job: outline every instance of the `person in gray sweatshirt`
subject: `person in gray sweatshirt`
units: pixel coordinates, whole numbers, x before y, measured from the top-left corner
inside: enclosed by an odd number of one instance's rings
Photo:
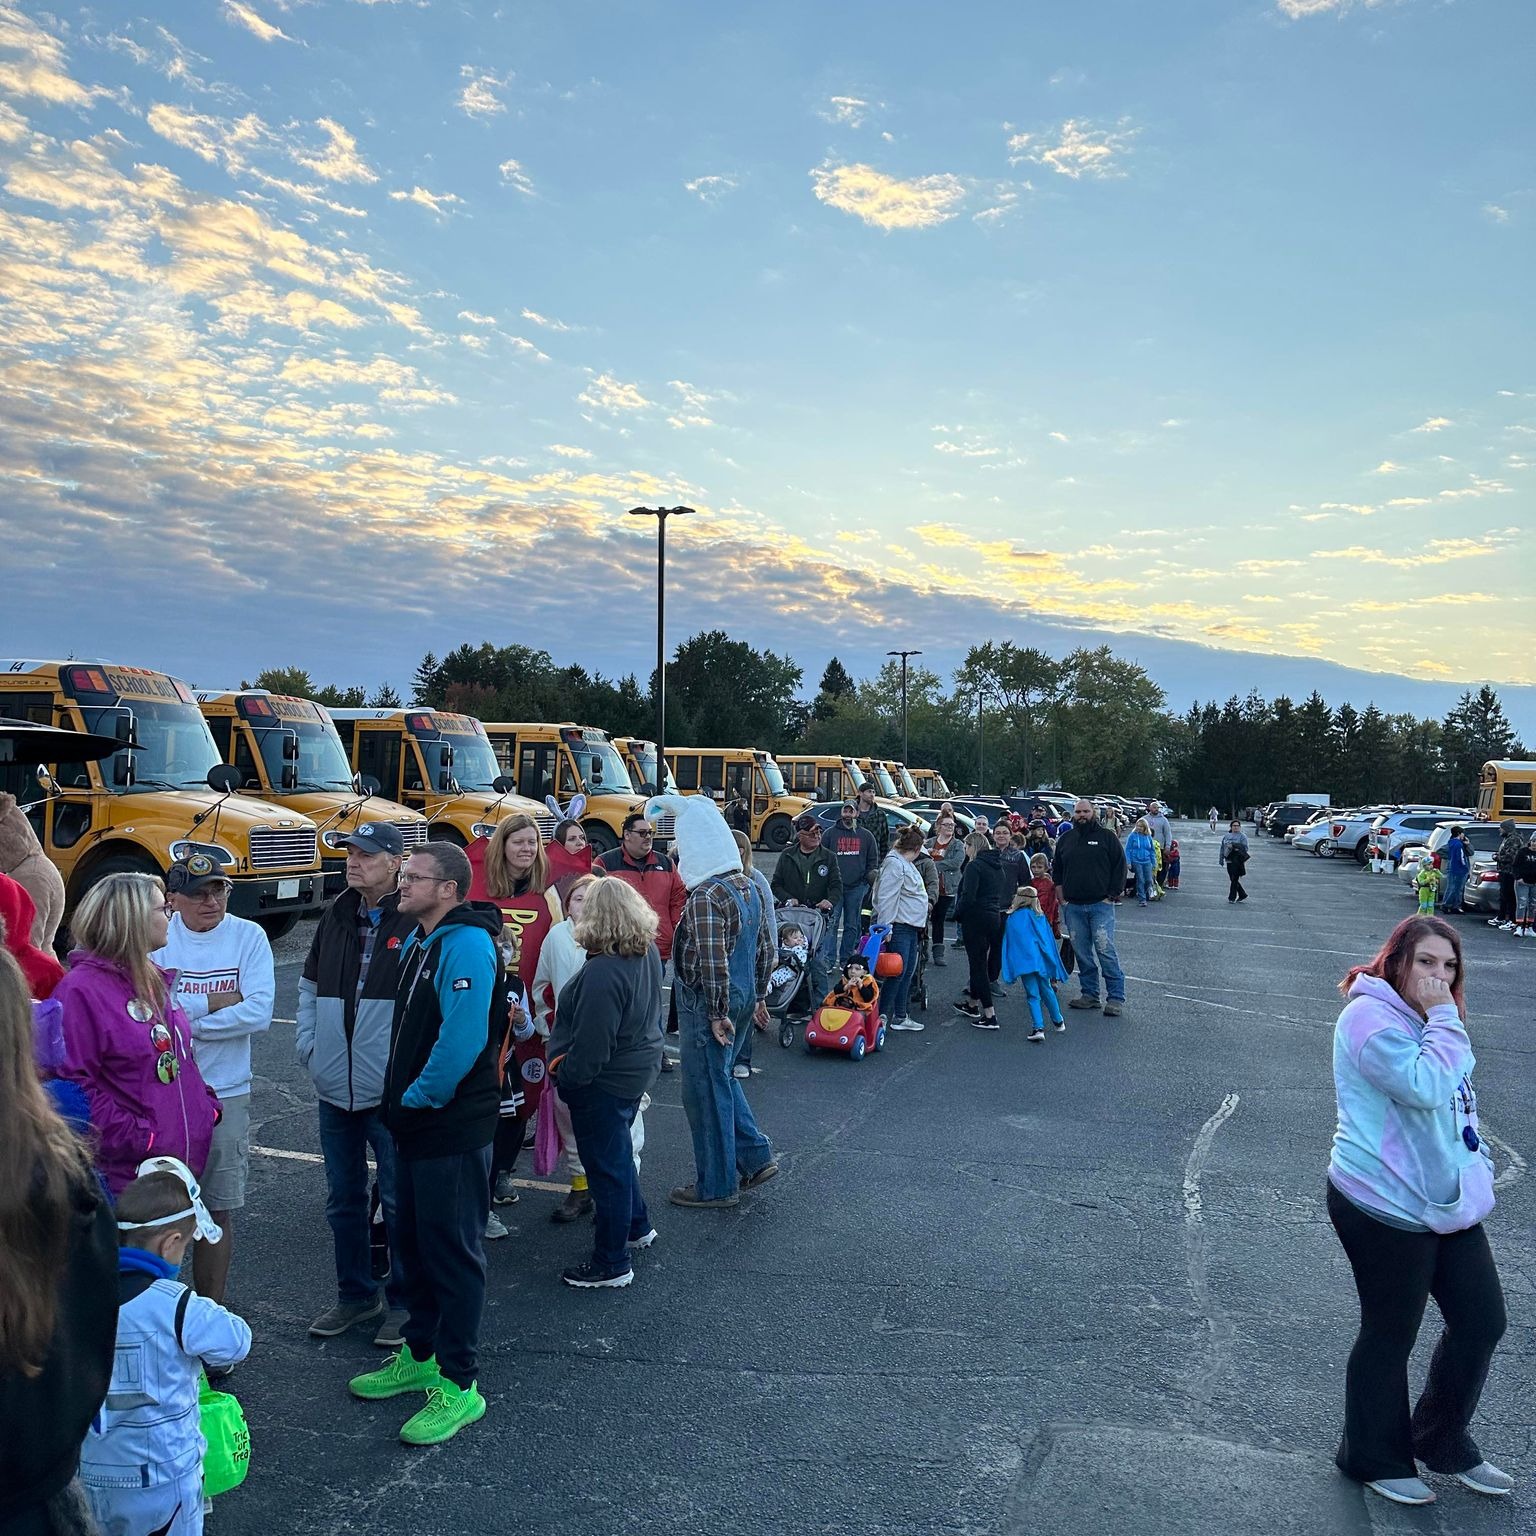
[[[1462,951],[1457,930],[1437,916],[1412,916],[1399,923],[1374,959],[1353,968],[1340,985],[1348,1000],[1336,1023],[1332,1056],[1339,1114],[1327,1178],[1326,1207],[1357,1281],[1361,1321],[1346,1373],[1345,1425],[1335,1461],[1343,1472],[1394,1503],[1427,1504],[1436,1496],[1418,1475],[1418,1462],[1488,1496],[1508,1495],[1514,1480],[1484,1459],[1469,1430],[1507,1316],[1500,1281],[1483,1225],[1494,1204],[1492,1160],[1480,1132],[1472,1076],[1475,1060],[1467,1030]],[[1422,1393],[1410,1414],[1407,1364],[1431,1293],[1445,1322]]]
[[[662,965],[654,942],[659,920],[648,904],[623,881],[603,880],[589,890],[573,935],[589,954],[586,964],[561,989],[547,1056],[561,1097],[570,1111],[572,1128],[595,1206],[593,1257],[562,1272],[564,1283],[577,1288],[619,1288],[633,1282],[632,1250],[648,1247],[655,1238],[633,1159],[630,1129],[642,1098],[660,1073],[662,1050],[661,1009]]]

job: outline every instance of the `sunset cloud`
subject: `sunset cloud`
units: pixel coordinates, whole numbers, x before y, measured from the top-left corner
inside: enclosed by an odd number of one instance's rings
[[[536,194],[533,182],[520,161],[513,159],[506,159],[499,164],[498,170],[502,183],[523,195],[532,197]]]
[[[1108,179],[1126,176],[1122,163],[1140,129],[1130,126],[1128,119],[1121,119],[1114,128],[1098,128],[1086,121],[1070,119],[1048,134],[1020,132],[1010,134],[1007,142],[1010,164],[1031,163],[1041,165],[1072,179]]]
[[[0,5],[0,93],[19,98],[31,97],[50,104],[80,108],[87,107],[101,93],[100,89],[83,86],[70,75],[62,42],[14,5]]]
[[[222,9],[227,21],[242,28],[263,42],[285,41],[290,42],[294,41],[277,26],[267,21],[240,0],[221,0]]]
[[[652,404],[635,385],[619,381],[606,372],[597,376],[577,397],[579,401],[596,409],[611,413],[642,410]]]
[[[501,75],[466,64],[461,67],[460,76],[465,81],[456,100],[459,111],[472,118],[486,119],[506,112],[507,108],[499,93],[510,83],[511,75]]]
[[[735,177],[723,174],[713,174],[698,177],[684,182],[685,190],[693,194],[705,203],[716,203],[738,188],[738,182]]]
[[[389,194],[391,200],[409,202],[425,208],[439,217],[445,217],[452,212],[455,205],[459,205],[462,201],[457,195],[449,193],[433,193],[416,184],[409,192],[402,190],[392,190]]]
[[[356,138],[337,122],[329,118],[319,118],[316,125],[325,135],[328,141],[323,149],[310,153],[299,151],[292,156],[298,164],[325,180],[373,183],[380,178],[358,153]]]
[[[938,174],[909,179],[896,178],[863,163],[841,164],[829,162],[811,171],[814,195],[829,206],[856,216],[866,223],[886,231],[932,228],[956,217],[966,196],[966,185],[957,175]]]

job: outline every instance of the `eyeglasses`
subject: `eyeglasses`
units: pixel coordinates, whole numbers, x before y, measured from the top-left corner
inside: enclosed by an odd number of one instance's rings
[[[634,837],[645,840],[651,840],[654,836],[654,831],[649,828],[644,828],[637,826],[631,828],[625,835]]]
[[[220,884],[203,887],[196,891],[188,893],[182,893],[185,900],[196,903],[212,905],[219,904],[227,901],[229,894],[228,887]]]
[[[398,878],[398,884],[403,887],[425,882],[432,883],[449,883],[449,877],[432,877],[420,874],[406,872],[401,874]]]

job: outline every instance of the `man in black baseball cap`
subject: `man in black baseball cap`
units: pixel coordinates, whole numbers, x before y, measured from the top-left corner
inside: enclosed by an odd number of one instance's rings
[[[371,1254],[370,1185],[366,1156],[372,1149],[386,1227],[395,1222],[395,1147],[380,1113],[401,949],[416,920],[399,914],[397,887],[404,845],[398,828],[388,822],[368,822],[346,835],[346,887],[318,921],[299,986],[296,1045],[299,1061],[309,1070],[318,1098],[320,1141],[327,1183],[326,1217],[333,1234],[337,1301],[309,1324],[312,1338],[335,1338],[360,1325],[374,1329],[374,1342],[381,1347],[399,1348],[406,1315],[398,1265],[381,1285],[379,1276],[388,1266],[388,1256]]]
[[[167,896],[192,896],[216,882],[232,890],[233,883],[211,856],[200,852],[196,852],[173,862],[166,873],[165,885]]]

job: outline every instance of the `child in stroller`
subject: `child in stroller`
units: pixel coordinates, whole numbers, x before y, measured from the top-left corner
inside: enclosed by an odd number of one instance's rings
[[[765,1000],[769,1013],[778,1022],[780,1044],[786,1049],[792,1044],[796,1021],[809,1016],[813,1002],[808,995],[809,958],[823,938],[827,916],[819,908],[796,907],[778,907],[779,937],[778,961],[770,977],[769,991]]]

